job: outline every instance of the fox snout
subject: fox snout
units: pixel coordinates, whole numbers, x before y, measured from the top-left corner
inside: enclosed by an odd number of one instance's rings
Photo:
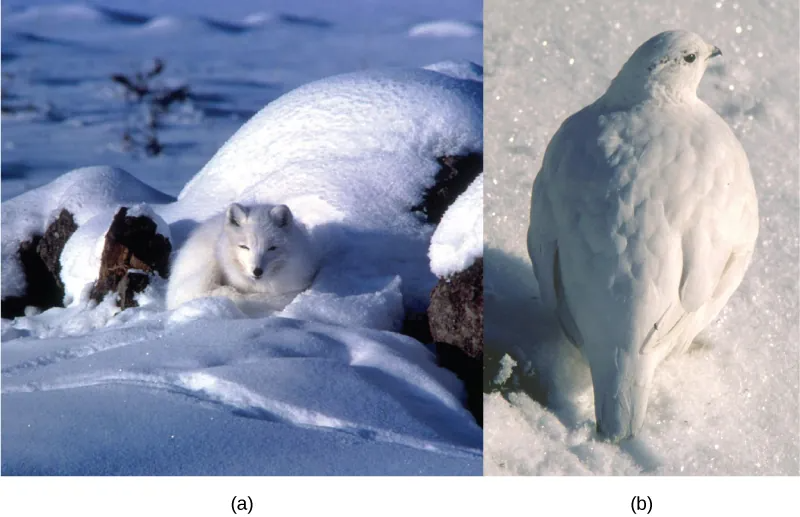
[[[241,273],[253,280],[261,280],[270,267],[270,261],[266,258],[257,256],[249,250],[245,253],[239,253],[237,259]]]

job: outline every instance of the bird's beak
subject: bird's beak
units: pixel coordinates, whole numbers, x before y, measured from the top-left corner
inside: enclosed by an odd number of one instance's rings
[[[711,58],[722,55],[722,53],[720,49],[718,47],[714,46],[710,54],[709,58]]]

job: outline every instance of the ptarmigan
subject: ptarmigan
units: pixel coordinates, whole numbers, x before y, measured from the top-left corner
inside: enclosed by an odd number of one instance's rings
[[[739,285],[750,262],[758,232],[757,200],[746,154],[728,125],[695,94],[710,59],[722,53],[689,31],[669,31],[654,36],[635,51],[600,99],[566,119],[549,144],[533,187],[528,247],[543,302],[554,310],[565,336],[580,349],[589,364],[593,382],[598,433],[614,442],[635,435],[643,424],[655,369],[668,354],[684,351],[699,332],[715,317]]]

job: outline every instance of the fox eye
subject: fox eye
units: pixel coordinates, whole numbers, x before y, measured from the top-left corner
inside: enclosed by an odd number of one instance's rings
[[[266,250],[269,251],[273,251],[277,249],[277,246],[271,246]]]
[[[684,56],[684,60],[688,63],[693,63],[696,59],[696,54],[692,53]]]
[[[249,247],[245,245],[239,245],[239,249],[240,248],[244,250],[249,250]]]

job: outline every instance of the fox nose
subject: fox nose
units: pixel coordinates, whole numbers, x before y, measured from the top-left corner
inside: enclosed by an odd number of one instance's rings
[[[253,274],[255,278],[259,278],[262,276],[263,272],[262,268],[258,267],[260,268],[256,268],[253,270]]]

